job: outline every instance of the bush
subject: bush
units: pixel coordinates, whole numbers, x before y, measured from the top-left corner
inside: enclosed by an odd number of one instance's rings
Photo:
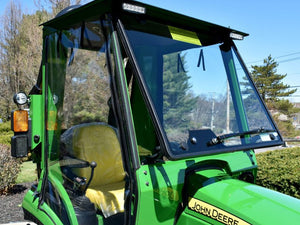
[[[279,120],[278,117],[280,115],[274,115],[273,117],[279,129],[282,136],[287,138],[291,138],[299,135],[300,132],[294,127],[292,119],[290,119],[286,121]]]
[[[258,169],[257,184],[264,187],[277,191],[300,199],[300,148],[287,148],[287,149],[271,151],[259,154],[256,155],[258,164]]]
[[[3,122],[5,123],[0,123],[0,133],[7,132],[13,132],[11,130],[11,126],[10,122]]]
[[[0,194],[7,194],[10,188],[14,185],[20,170],[21,161],[12,157],[11,158],[10,148],[6,145],[0,144]]]
[[[13,136],[13,132],[11,130],[11,126],[10,122],[6,122],[4,123],[0,123],[0,144],[9,145],[10,145],[11,141],[11,137]]]

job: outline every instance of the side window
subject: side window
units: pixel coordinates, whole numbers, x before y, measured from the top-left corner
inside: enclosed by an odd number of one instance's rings
[[[159,144],[157,139],[155,130],[152,119],[146,105],[144,98],[143,98],[139,84],[136,78],[133,73],[132,65],[128,62],[128,58],[125,58],[124,61],[125,71],[127,79],[128,89],[129,93],[132,112],[137,140],[139,156],[142,163],[147,163],[147,157],[155,153],[156,152],[156,148]]]
[[[47,147],[48,155],[47,162],[48,174],[43,179],[43,194],[51,208],[59,215],[67,214],[64,209],[56,207],[62,199],[63,203],[76,205],[83,200],[84,210],[90,210],[92,214],[85,221],[85,214],[75,212],[79,222],[82,218],[87,224],[91,224],[91,220],[97,220],[95,207],[99,209],[105,218],[124,211],[124,198],[125,176],[117,127],[114,124],[114,116],[111,105],[111,85],[106,58],[106,45],[102,30],[102,21],[91,21],[82,23],[72,29],[51,33],[47,40],[46,72],[47,82],[46,109],[47,113],[46,118]],[[70,214],[61,219],[67,224],[75,220]],[[61,192],[55,190],[62,190],[67,192],[69,199],[60,197]],[[109,192],[114,189],[113,195]]]
[[[62,129],[66,129],[78,124],[97,121],[108,123],[109,112],[109,101],[111,96],[109,76],[107,71],[105,53],[78,49],[74,57],[67,67],[66,72],[65,92],[64,96]]]

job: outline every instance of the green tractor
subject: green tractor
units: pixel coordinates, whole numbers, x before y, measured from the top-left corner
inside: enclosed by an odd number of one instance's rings
[[[99,0],[80,6],[66,8],[53,19],[43,24],[43,56],[37,82],[28,95],[19,92],[13,97],[19,108],[12,113],[12,126],[14,133],[12,140],[12,156],[23,157],[30,153],[37,166],[38,181],[25,196],[22,204],[25,218],[38,224],[53,225],[78,225],[130,224],[151,225],[216,224],[237,225],[260,224],[300,224],[300,200],[255,185],[257,166],[254,149],[283,145],[283,140],[256,88],[234,44],[234,40],[242,40],[247,34],[135,1],[123,0]]]

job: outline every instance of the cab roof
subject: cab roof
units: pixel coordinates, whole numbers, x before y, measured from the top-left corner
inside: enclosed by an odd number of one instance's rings
[[[241,39],[249,34],[221,26],[208,22],[163,9],[139,2],[126,0],[96,0],[80,7],[77,7],[71,10],[66,10],[66,12],[61,12],[60,15],[42,25],[45,27],[51,27],[60,30],[67,29],[83,21],[96,18],[100,18],[106,14],[111,14],[114,20],[121,19],[123,15],[131,14],[142,18],[143,19],[150,19],[162,23],[197,32],[204,32],[210,34],[215,37],[218,37],[219,41],[224,40],[229,38],[236,39],[237,36]]]

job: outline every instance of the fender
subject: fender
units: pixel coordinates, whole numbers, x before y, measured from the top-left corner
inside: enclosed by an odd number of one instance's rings
[[[232,225],[265,224],[293,224],[296,220],[297,222],[300,215],[299,208],[300,208],[300,204],[299,200],[283,194],[252,184],[242,181],[234,179],[226,179],[208,185],[199,189],[193,196],[189,196],[188,203],[180,217],[177,223],[179,225],[186,224],[186,221],[190,221],[190,224],[199,224],[200,221],[204,221],[200,224],[225,224]]]
[[[35,196],[35,192],[33,190],[29,190],[26,194],[24,198],[22,203],[22,207],[24,212],[24,219],[30,220],[38,224],[60,225],[64,225],[60,219],[50,207],[45,203],[41,204],[41,209],[38,209],[38,203],[39,199]]]

